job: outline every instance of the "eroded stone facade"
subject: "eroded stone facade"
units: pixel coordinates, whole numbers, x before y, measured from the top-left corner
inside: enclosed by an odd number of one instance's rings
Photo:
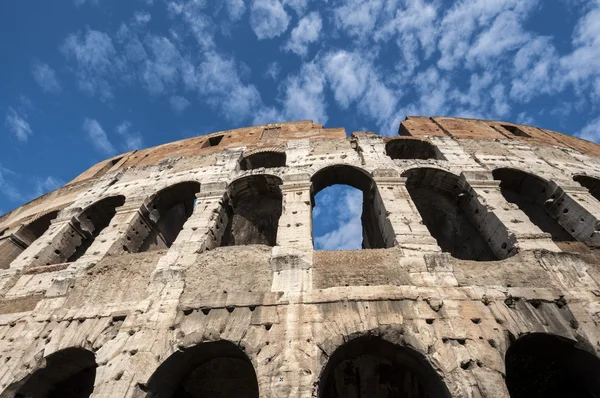
[[[0,396],[187,397],[514,397],[591,397],[599,391],[600,309],[600,270],[595,249],[600,242],[600,146],[561,133],[503,122],[447,118],[408,117],[395,138],[359,131],[347,138],[344,129],[328,129],[309,121],[275,124],[220,132],[125,154],[95,165],[70,183],[0,217]],[[363,251],[313,251],[311,214],[315,193],[332,184],[347,184],[363,191]]]

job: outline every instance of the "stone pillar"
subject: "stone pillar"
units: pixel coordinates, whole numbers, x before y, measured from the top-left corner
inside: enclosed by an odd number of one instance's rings
[[[19,255],[21,253],[27,248],[27,244],[18,238],[16,234],[12,233],[0,237],[0,269],[5,269],[9,268],[12,261],[16,259]]]
[[[484,225],[483,229],[487,238],[490,239],[491,248],[496,254],[501,253],[507,254],[505,249],[510,249],[509,245],[513,243],[521,250],[543,249],[559,253],[560,249],[551,241],[551,236],[532,223],[526,214],[514,204],[507,201],[502,194],[500,188],[500,182],[495,180],[483,180],[475,179],[466,175],[466,180],[473,189],[474,197],[481,205],[473,207],[480,212],[473,217],[477,222]],[[503,248],[505,242],[507,246]],[[504,255],[499,258],[507,257]]]
[[[310,194],[310,179],[308,175],[303,174],[288,177],[281,187],[283,200],[282,213],[279,222],[277,234],[277,245],[273,247],[271,261],[274,273],[273,278],[272,291],[282,291],[294,294],[311,290],[312,286],[312,260],[313,250],[312,227],[312,208]]]
[[[579,241],[591,246],[600,246],[600,203],[589,192],[586,188],[577,186],[562,186],[557,186],[556,194],[556,198],[548,210],[551,216],[555,217],[561,226],[569,233]]]

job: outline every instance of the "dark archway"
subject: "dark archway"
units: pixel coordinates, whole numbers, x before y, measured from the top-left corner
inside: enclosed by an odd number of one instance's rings
[[[582,175],[578,175],[574,177],[573,176],[573,180],[577,182],[582,186],[588,189],[588,190],[593,197],[600,201],[600,180],[596,178]]]
[[[285,152],[267,151],[259,151],[261,152],[256,152],[244,157],[240,161],[240,168],[245,171],[260,168],[264,168],[285,167],[286,163],[286,156]]]
[[[259,398],[259,392],[258,383],[253,365],[245,353],[236,345],[227,341],[219,341],[199,344],[193,347],[174,353],[161,364],[151,377],[147,385],[147,398],[169,398],[173,397],[200,398],[208,397],[215,398]]]
[[[87,398],[92,394],[94,386],[97,365],[95,361],[95,355],[90,351],[80,348],[68,348],[49,355],[45,360],[45,366],[35,372],[24,382],[15,395],[15,398]]]
[[[558,187],[554,187],[547,181],[535,175],[514,169],[504,168],[493,170],[493,175],[494,179],[500,181],[500,187],[502,194],[508,202],[514,203],[527,215],[529,219],[543,231],[550,234],[554,242],[573,242],[577,241],[558,221],[551,213],[552,209],[554,205],[563,193]]]
[[[28,247],[45,233],[49,228],[53,219],[57,217],[59,211],[57,210],[45,214],[41,216],[24,226],[14,233],[1,240],[0,241],[0,269],[4,269],[9,268],[10,264]]]
[[[169,248],[182,230],[184,224],[192,214],[194,209],[196,199],[196,195],[200,190],[200,183],[196,182],[181,182],[163,189],[153,195],[145,201],[145,205],[141,209],[142,217],[146,219],[147,223],[146,231],[148,234],[138,247],[137,251],[142,252]],[[125,247],[127,250],[132,252],[136,251],[135,243],[128,243]],[[129,236],[139,234],[140,231],[133,231],[133,226],[127,234]],[[131,239],[130,242],[139,242],[139,240]]]
[[[363,170],[349,165],[334,165],[322,169],[315,173],[311,179],[311,202],[313,209],[315,206],[315,196],[321,191],[333,185],[346,185],[361,191],[363,196],[361,222],[362,222],[363,236],[362,248],[367,249],[386,248],[393,247],[394,241],[393,231],[389,223],[384,205],[375,182],[369,174]]]
[[[386,145],[386,154],[393,159],[419,159],[423,160],[430,159],[441,159],[442,156],[434,145],[426,141],[410,138],[400,138],[389,141]]]
[[[319,381],[318,398],[355,398],[359,397],[380,398],[451,398],[448,390],[440,377],[422,355],[412,349],[394,344],[373,336],[366,336],[349,341],[340,347],[331,355]]]
[[[511,344],[506,354],[506,382],[511,398],[595,398],[600,397],[600,359],[596,356],[575,346],[575,342],[553,335],[541,333],[533,333],[520,338]]]
[[[279,221],[282,211],[282,194],[281,189],[282,181],[278,176],[258,174],[245,177],[232,182],[228,189],[228,197],[221,210],[217,228],[219,246],[227,246],[261,244],[276,246],[277,233]]]
[[[459,259],[481,261],[489,261],[498,259],[477,227],[473,217],[478,210],[474,208],[470,195],[471,189],[465,181],[461,181],[458,176],[445,171],[431,168],[416,168],[406,172],[402,175],[407,178],[406,187],[426,226],[442,250]]]

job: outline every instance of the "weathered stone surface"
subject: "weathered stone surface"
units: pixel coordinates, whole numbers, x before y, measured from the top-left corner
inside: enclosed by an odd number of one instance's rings
[[[599,396],[600,308],[600,146],[547,130],[505,122],[439,117],[410,117],[401,124],[398,137],[384,137],[360,131],[347,138],[344,129],[328,129],[308,121],[273,124],[219,132],[120,155],[93,166],[70,183],[0,217],[0,396],[67,396],[75,390],[94,397],[206,396],[242,397],[470,397]],[[363,250],[314,252],[311,233],[314,196],[319,190],[340,182],[363,191]]]

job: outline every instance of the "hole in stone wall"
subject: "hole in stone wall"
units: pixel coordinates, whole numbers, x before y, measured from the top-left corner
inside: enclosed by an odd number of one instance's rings
[[[196,195],[200,190],[200,183],[191,181],[178,183],[161,190],[152,196],[144,205],[148,211],[147,218],[150,231],[144,239],[135,241],[139,247],[138,252],[144,252],[169,248],[182,230],[185,223],[192,214],[195,206]],[[136,233],[132,233],[128,235],[137,235]],[[135,226],[131,229],[135,231]]]
[[[389,141],[386,145],[386,154],[393,159],[441,159],[442,156],[434,145],[425,141],[413,139],[397,139]]]
[[[529,219],[543,231],[551,234],[553,240],[557,242],[573,242],[577,240],[560,225],[556,218],[550,215],[549,211],[554,204],[556,195],[557,195],[547,181],[528,173],[513,169],[501,168],[493,171],[493,175],[494,179],[500,181],[500,187],[502,194],[507,201],[515,204],[527,215]]]
[[[218,146],[221,142],[224,136],[223,135],[219,135],[217,136],[209,137],[208,139],[203,146],[204,147],[209,147]]]
[[[57,217],[59,210],[48,213],[34,220],[27,225],[21,228],[10,237],[1,242],[0,243],[0,269],[7,269],[14,260],[28,247],[45,233],[51,225],[51,221]]]
[[[407,171],[402,175],[407,178],[406,187],[426,226],[443,251],[449,253],[454,257],[465,260],[486,261],[497,260],[497,257],[490,248],[487,241],[476,227],[472,209],[474,205],[466,191],[470,187],[462,185],[457,176],[441,170],[429,168],[419,168]]]
[[[240,164],[241,170],[250,170],[260,168],[264,168],[285,167],[286,163],[286,154],[283,152],[259,152],[247,156],[241,159]]]
[[[313,241],[316,249],[327,249],[331,250],[357,248],[369,249],[374,248],[386,248],[393,247],[394,239],[385,208],[377,187],[370,175],[364,171],[348,165],[333,165],[325,168],[317,172],[311,179],[311,203],[313,207]],[[338,201],[332,200],[332,206],[338,213],[347,212],[348,216],[345,220],[343,214],[340,218],[341,222],[338,228],[319,236],[323,231],[321,220],[326,223],[331,211],[326,208],[319,210],[319,199],[327,199],[327,194],[325,190],[328,186]],[[362,231],[362,242],[359,247],[356,243]],[[354,190],[362,192],[362,209],[360,213],[360,194]],[[357,222],[358,214],[360,214],[361,225]],[[387,230],[387,236],[382,232]],[[339,188],[339,186],[346,186],[346,188]],[[319,195],[323,191],[323,198]]]
[[[542,333],[533,333],[520,338],[513,342],[507,351],[505,359],[506,369],[506,382],[511,398],[550,397],[563,397],[594,398],[600,396],[600,359],[592,354],[574,346],[574,342],[560,337]]]
[[[233,343],[226,341],[217,341],[197,345],[175,353],[165,360],[154,373],[147,384],[147,397],[186,397],[190,398],[211,397],[235,397],[258,398],[258,385],[256,375],[252,364],[245,353]]]
[[[582,186],[588,189],[588,190],[593,197],[600,201],[600,180],[592,177],[579,175],[572,178]]]
[[[361,249],[363,244],[363,230],[361,217],[363,206],[363,192],[348,185],[339,185],[335,184],[322,190],[314,198],[315,205],[312,212],[313,238],[315,250],[354,250]]]
[[[280,187],[282,183],[281,179],[275,176],[262,174],[249,176],[233,181],[228,190],[228,198],[222,207],[220,216],[224,221],[225,227],[218,230],[215,234],[220,240],[220,246],[226,246],[260,244],[275,246],[276,242],[278,225],[282,210],[282,195]]]
[[[46,359],[46,366],[36,371],[28,378],[15,395],[16,398],[35,397],[60,398],[64,397],[75,398],[86,398],[90,396],[93,391],[97,365],[95,361],[95,357],[93,353],[84,349],[78,348],[68,348],[49,355]]]
[[[125,201],[125,197],[121,195],[105,198],[95,203],[84,210],[76,219],[72,226],[78,231],[82,242],[78,245],[74,244],[74,238],[65,243],[64,247],[58,249],[63,253],[60,256],[56,255],[54,263],[67,262],[71,262],[75,261],[85,254],[85,253],[105,227],[106,228],[116,213],[116,208],[122,206]]]
[[[330,357],[319,382],[318,397],[323,398],[351,398],[358,397],[381,398],[395,397],[400,398],[450,398],[450,394],[440,377],[422,355],[410,348],[399,346],[375,337],[368,336],[352,340],[338,348]]]
[[[518,127],[517,126],[509,125],[501,125],[504,129],[508,131],[513,135],[522,137],[526,137],[530,138],[530,135],[526,133]]]

